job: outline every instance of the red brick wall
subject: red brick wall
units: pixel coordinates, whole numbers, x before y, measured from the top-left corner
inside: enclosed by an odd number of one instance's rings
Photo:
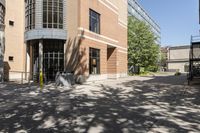
[[[112,11],[106,6],[97,0],[83,0],[79,1],[79,3],[80,9],[79,7],[78,25],[77,29],[73,29],[78,31],[78,36],[82,38],[79,45],[80,46],[79,55],[79,63],[75,69],[77,74],[83,74],[88,76],[89,74],[89,47],[93,48],[100,49],[100,70],[101,74],[109,74],[126,73],[127,71],[127,53],[126,55],[127,49],[127,28],[119,24],[119,14],[116,14],[118,13]],[[89,31],[89,9],[91,9],[99,13],[100,15],[100,34],[97,34]],[[115,47],[114,51],[110,50],[112,49],[106,49],[110,47]]]

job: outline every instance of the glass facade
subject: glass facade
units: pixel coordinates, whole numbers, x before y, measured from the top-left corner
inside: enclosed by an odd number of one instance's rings
[[[43,64],[44,70],[43,70],[47,80],[55,80],[55,79],[57,72],[63,72],[64,70],[64,42],[61,40],[46,40],[42,41],[44,42],[44,48],[43,55],[44,60]]]
[[[45,79],[50,80],[55,80],[56,73],[64,70],[64,46],[67,34],[64,25],[65,21],[64,20],[65,15],[64,13],[65,3],[67,1],[61,0],[25,0],[25,5],[26,25],[25,39],[28,43],[26,44],[31,46],[29,50],[30,51],[32,51],[32,56],[31,61],[32,59],[31,70],[33,74],[32,73],[32,78],[37,81],[40,68],[41,67],[44,73],[44,75]],[[44,54],[43,55],[43,59],[39,59],[39,51]],[[44,64],[41,66],[38,64],[42,62],[42,60]],[[44,47],[39,49],[39,44]]]
[[[63,27],[63,0],[43,0],[43,28],[57,28],[62,29]]]
[[[5,12],[5,8],[1,3],[0,6],[0,24],[4,24],[4,20]]]
[[[141,7],[137,1],[138,0],[128,0],[128,14],[129,16],[133,16],[137,18],[137,19],[145,22],[150,26],[153,33],[154,33],[155,37],[157,37],[157,43],[160,44],[161,44],[161,34],[159,25],[147,14],[145,10]]]
[[[26,0],[25,9],[25,16],[26,20],[25,23],[26,23],[25,26],[26,24],[25,28],[26,30],[30,30],[35,28],[35,0]]]
[[[36,6],[40,6],[38,5],[36,5],[36,0],[25,0],[25,15],[26,21],[25,27],[27,31],[33,29],[35,29],[35,25],[36,21],[39,22],[41,21],[42,22],[42,27],[45,28],[54,28],[63,29],[63,5],[63,0],[42,0],[42,3],[43,5],[41,10],[43,14],[42,13],[42,18],[40,21],[40,19],[36,17]]]

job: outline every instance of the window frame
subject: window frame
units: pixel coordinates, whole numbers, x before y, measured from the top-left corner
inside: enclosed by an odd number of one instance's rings
[[[0,5],[0,24],[4,24],[5,22],[5,8],[1,3]]]
[[[101,73],[101,57],[100,59],[101,50],[99,49],[90,47],[89,50],[89,74],[92,75],[100,75]],[[95,74],[93,71],[93,69],[95,65],[92,65],[92,60],[95,59],[96,61],[96,69],[97,69]],[[93,54],[94,50],[95,52],[99,52],[95,54],[98,56],[94,57]]]
[[[43,14],[43,21],[42,19],[43,24],[43,28],[48,28],[63,29],[64,27],[64,0],[43,0],[43,10],[42,8]]]
[[[99,34],[101,34],[101,14],[97,12],[92,9],[89,9],[89,30],[92,32]],[[98,17],[96,18],[95,18],[97,22],[97,24],[98,24],[96,28],[97,30],[96,31],[92,29],[96,29],[94,28],[92,28],[92,19],[91,21],[92,17],[95,17],[91,15],[93,14],[92,13],[96,15]]]
[[[36,15],[35,10],[36,4],[36,0],[26,0],[25,3],[26,1],[25,6],[25,28],[26,30],[30,30],[35,28],[35,13]]]

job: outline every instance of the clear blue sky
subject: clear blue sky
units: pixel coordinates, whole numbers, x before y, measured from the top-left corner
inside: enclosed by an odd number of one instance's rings
[[[190,43],[190,36],[193,35],[199,35],[199,31],[200,29],[198,11],[199,11],[198,4],[199,6],[198,1],[200,0],[138,0],[139,3],[160,26],[161,28],[161,42],[162,46],[167,46],[167,45],[171,46],[182,45],[189,45]]]

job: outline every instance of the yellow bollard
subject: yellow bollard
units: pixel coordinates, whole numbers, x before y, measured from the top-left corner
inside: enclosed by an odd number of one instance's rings
[[[40,88],[42,91],[43,87],[43,74],[41,70],[40,73],[40,77],[39,75],[40,79],[39,78],[40,81]]]

